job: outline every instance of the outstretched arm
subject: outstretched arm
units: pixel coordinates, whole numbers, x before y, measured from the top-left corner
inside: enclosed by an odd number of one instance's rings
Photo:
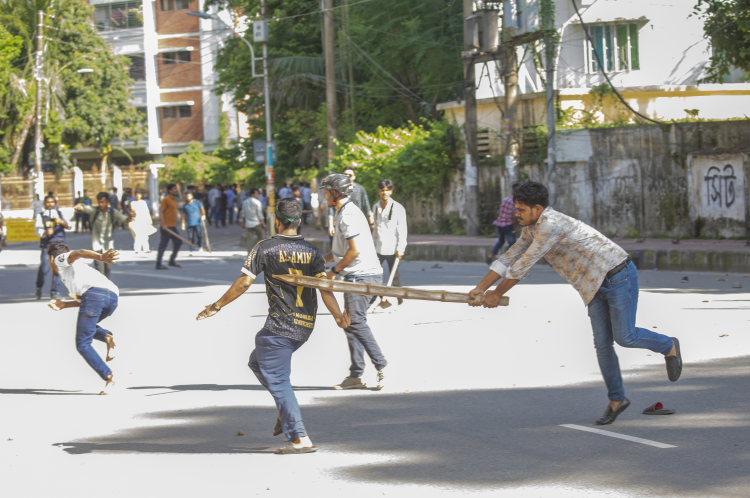
[[[114,264],[119,258],[119,254],[115,249],[111,249],[102,254],[87,250],[76,250],[71,252],[68,258],[68,263],[71,264],[75,261],[82,258],[85,259],[91,259],[107,263]]]
[[[351,325],[350,313],[347,309],[342,313],[336,299],[332,292],[320,290],[321,297],[326,307],[331,313],[339,327],[344,329]]]
[[[81,305],[80,301],[77,300],[71,301],[53,300],[48,303],[48,306],[55,311],[59,311],[66,308],[71,308],[80,307]]]
[[[251,285],[254,279],[247,275],[243,274],[232,285],[219,300],[205,307],[206,308],[197,315],[196,320],[201,320],[215,315],[222,308],[235,300],[245,292]]]

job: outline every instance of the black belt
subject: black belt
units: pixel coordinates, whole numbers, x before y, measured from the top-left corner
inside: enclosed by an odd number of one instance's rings
[[[631,262],[631,258],[628,256],[626,260],[608,272],[606,276],[607,280],[612,278],[617,274],[628,266]]]

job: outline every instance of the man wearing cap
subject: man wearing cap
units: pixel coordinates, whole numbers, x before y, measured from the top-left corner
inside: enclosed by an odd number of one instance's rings
[[[334,174],[325,178],[321,184],[327,205],[334,208],[336,214],[333,220],[334,230],[331,252],[325,256],[326,263],[335,262],[325,278],[334,279],[338,274],[346,282],[382,284],[382,268],[376,252],[369,223],[360,209],[348,197],[353,191],[351,178],[343,174]],[[384,375],[383,370],[388,364],[367,322],[366,312],[370,301],[370,296],[360,294],[344,293],[345,307],[351,315],[351,325],[345,329],[351,356],[350,375],[333,388],[338,390],[367,388],[361,379],[365,369],[364,352],[366,351],[377,371],[377,390],[384,388]]]

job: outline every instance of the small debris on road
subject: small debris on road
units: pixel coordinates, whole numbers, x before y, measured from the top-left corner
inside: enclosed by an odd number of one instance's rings
[[[728,334],[724,334],[722,335],[718,336],[722,338],[724,337],[728,337]]]
[[[681,283],[687,283],[689,282],[689,278],[686,276],[681,279]]]
[[[237,436],[244,436],[244,432],[243,432],[240,430],[237,431]]]

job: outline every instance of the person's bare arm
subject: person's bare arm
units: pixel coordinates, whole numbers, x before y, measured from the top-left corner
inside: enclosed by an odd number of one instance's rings
[[[205,307],[206,308],[197,315],[196,320],[201,320],[213,316],[225,306],[240,297],[250,287],[254,280],[254,279],[247,275],[244,274],[237,279],[219,300]]]
[[[349,310],[346,310],[342,313],[335,297],[332,292],[321,290],[319,290],[322,299],[326,307],[331,313],[339,327],[344,329],[350,326],[351,322]]]
[[[113,264],[119,259],[119,252],[113,249],[110,249],[103,254],[88,250],[76,250],[71,252],[68,258],[68,263],[71,264],[75,261],[82,258],[85,259],[91,259],[102,262]]]
[[[181,218],[181,229],[184,230],[186,229],[186,215],[183,211]]]
[[[74,300],[76,301],[69,301],[55,300],[48,303],[48,306],[55,311],[59,311],[66,308],[75,308],[80,307],[81,304],[80,301]]]
[[[347,239],[348,249],[344,256],[334,267],[338,269],[339,272],[349,266],[357,257],[360,253],[357,248],[355,238]],[[331,279],[335,278],[336,274],[331,270],[326,276],[326,278]],[[327,258],[325,262],[329,262]]]

